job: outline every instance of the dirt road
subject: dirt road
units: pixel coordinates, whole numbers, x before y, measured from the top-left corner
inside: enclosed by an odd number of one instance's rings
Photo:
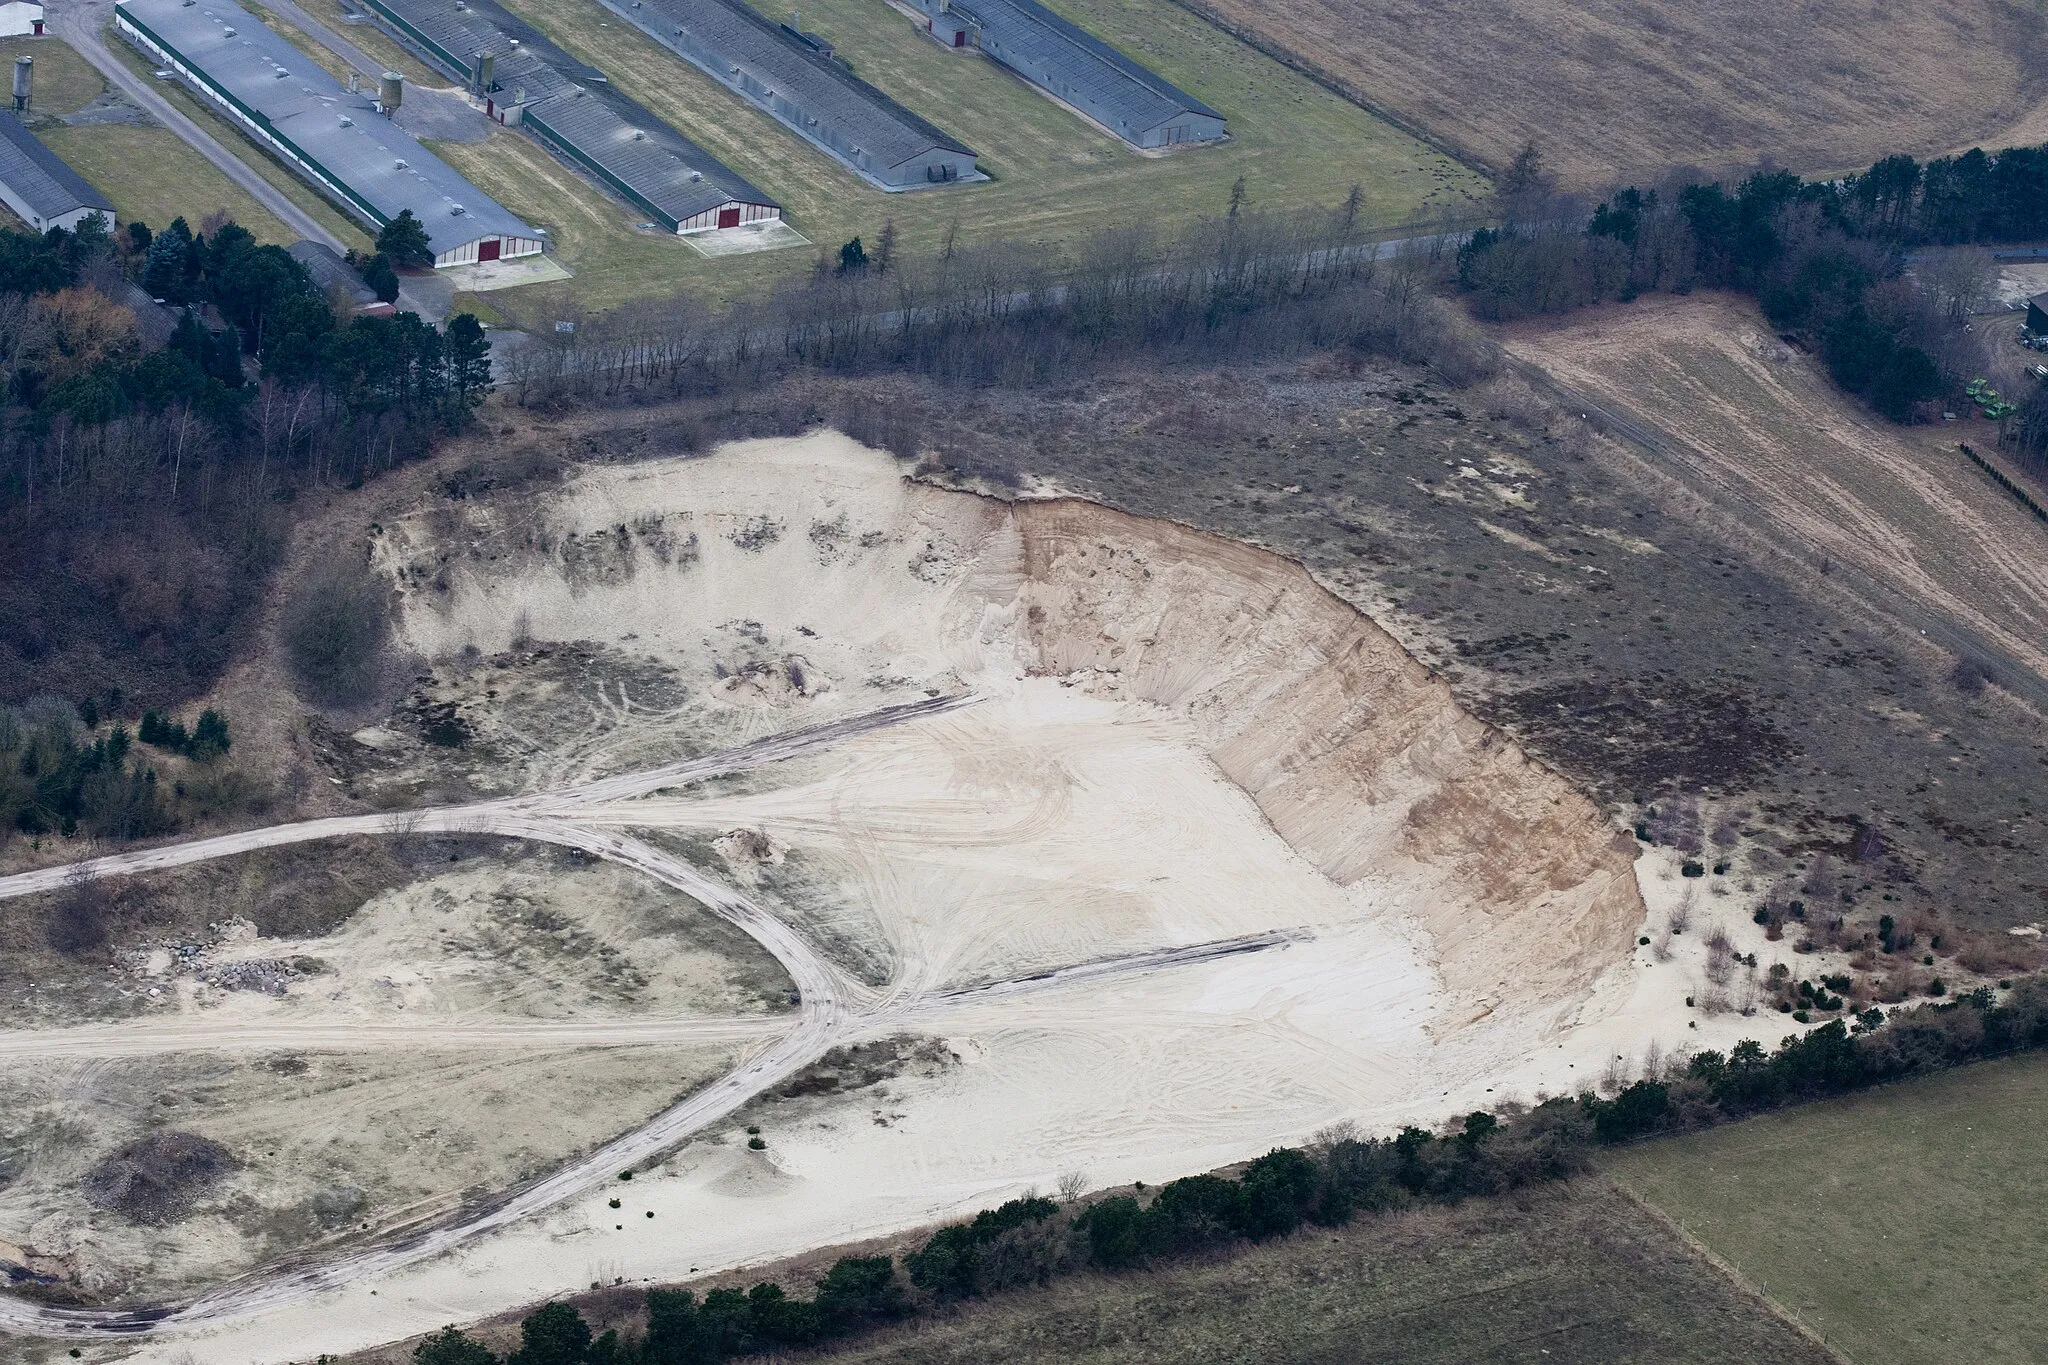
[[[1509,333],[1508,348],[1524,376],[1578,410],[1592,412],[1641,452],[1641,477],[1682,488],[1690,502],[1730,523],[1730,536],[1802,566],[1808,585],[1884,628],[1906,627],[1963,659],[1981,662],[2001,684],[2037,707],[2048,707],[2048,574],[2042,528],[1962,458],[1958,439],[1993,440],[1983,423],[1906,429],[1885,424],[1841,397],[1814,360],[1778,343],[1751,304],[1725,296],[1650,300],[1562,325],[1527,325]]]
[[[0,1037],[0,1054],[153,1052],[203,1048],[622,1045],[716,1038],[739,1041],[773,1038],[730,1072],[636,1129],[562,1168],[428,1228],[408,1230],[398,1241],[323,1260],[289,1263],[224,1285],[181,1305],[80,1311],[0,1296],[0,1331],[78,1339],[216,1324],[277,1309],[349,1283],[434,1257],[596,1188],[720,1120],[847,1040],[951,1007],[1284,947],[1299,935],[1272,933],[1089,962],[924,997],[886,994],[852,980],[758,902],[677,857],[618,831],[575,824],[579,808],[816,752],[854,736],[959,709],[977,700],[971,693],[891,707],[776,736],[690,761],[557,792],[443,810],[301,822],[0,878],[0,899],[46,890],[74,879],[129,875],[285,844],[346,835],[457,832],[537,840],[575,848],[629,867],[682,892],[754,938],[778,960],[801,992],[797,1023],[775,1038],[780,1022],[681,1020],[637,1022],[571,1021],[478,1026],[265,1028],[216,1031],[189,1024],[73,1029]]]

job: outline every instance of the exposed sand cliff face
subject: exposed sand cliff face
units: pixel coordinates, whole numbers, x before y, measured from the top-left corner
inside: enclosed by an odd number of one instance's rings
[[[1330,920],[1337,900],[1390,908],[1428,933],[1430,960],[1448,994],[1439,1028],[1509,1006],[1551,1015],[1626,953],[1644,912],[1624,841],[1586,800],[1471,715],[1388,634],[1290,562],[1254,547],[1071,499],[1010,504],[909,482],[891,458],[827,434],[731,447],[713,457],[590,471],[534,504],[439,506],[391,529],[382,549],[406,599],[405,634],[429,658],[501,654],[521,639],[586,642],[593,673],[651,669],[670,680],[548,690],[556,721],[510,721],[502,702],[517,680],[500,676],[487,697],[448,691],[489,746],[518,750],[529,783],[586,774],[685,744],[724,742],[906,697],[973,689],[991,697],[986,717],[948,722],[924,752],[906,735],[854,747],[859,773],[744,803],[636,811],[681,827],[750,819],[793,841],[815,870],[813,893],[845,897],[898,970],[955,975],[1056,962],[1066,949],[1109,949],[1185,921],[1192,899],[1244,899],[1230,925],[1273,928]],[[1176,895],[1120,884],[1107,849],[1157,843],[1168,814],[1137,809],[1221,774],[1324,883],[1315,895],[1275,869],[1269,853],[1233,867],[1179,868]],[[879,878],[850,844],[921,846],[917,867]],[[959,834],[992,852],[975,860],[971,895],[959,867],[935,871],[933,849]],[[981,931],[1024,918],[1040,927],[1033,951],[1013,955]],[[1142,724],[1147,754],[1194,751],[1214,767],[1163,762],[1151,776],[1127,742]],[[1073,794],[1079,784],[1135,783],[1107,810]],[[1021,858],[1045,830],[1051,802],[1076,835]],[[1253,843],[1227,820],[1215,839]],[[1112,754],[1119,776],[1090,772]]]
[[[1082,502],[1064,501],[1019,506],[1032,639],[1041,670],[1059,675],[1087,669],[1104,692],[1172,707],[1191,722],[1218,768],[1252,797],[1287,843],[1334,881],[1348,885],[1375,873],[1434,874],[1439,893],[1418,895],[1410,907],[1430,933],[1446,985],[1489,999],[1557,1000],[1588,986],[1601,969],[1624,955],[1644,911],[1632,869],[1633,849],[1586,799],[1456,704],[1448,685],[1432,678],[1391,636],[1290,562],[1256,548]]]
[[[941,1041],[948,1065],[852,1093],[763,1101],[635,1179],[631,1197],[656,1217],[619,1219],[600,1196],[571,1202],[442,1258],[379,1278],[376,1323],[358,1320],[361,1285],[203,1339],[218,1356],[283,1361],[477,1316],[609,1275],[663,1280],[939,1221],[1079,1172],[1094,1186],[1159,1181],[1253,1156],[1349,1119],[1383,1130],[1497,1102],[1574,1091],[1646,1045],[1729,1044],[1712,1019],[1693,1031],[1683,1002],[1698,965],[1632,951],[1646,918],[1629,854],[1592,806],[1469,714],[1385,633],[1290,563],[1251,547],[1068,499],[1010,504],[911,482],[890,457],[829,434],[731,445],[705,458],[592,468],[540,493],[428,506],[379,533],[378,563],[398,584],[406,642],[435,665],[435,681],[375,737],[384,780],[511,791],[619,772],[913,698],[972,692],[976,704],[847,738],[828,749],[735,778],[577,808],[580,823],[635,829],[746,889],[852,977],[864,1036],[916,1033]],[[1264,947],[1010,994],[957,990],[1081,963],[1254,938]],[[429,715],[469,737],[454,750],[400,733]],[[759,1123],[767,1148],[747,1149],[746,1122]]]

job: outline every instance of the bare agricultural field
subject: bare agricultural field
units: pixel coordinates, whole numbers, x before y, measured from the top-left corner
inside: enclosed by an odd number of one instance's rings
[[[2048,69],[2035,6],[2006,0],[1954,0],[1877,8],[1732,0],[1684,6],[1630,4],[1623,0],[1518,0],[1427,5],[1398,0],[1186,0],[1201,11],[1480,163],[1502,168],[1525,142],[1534,139],[1569,186],[1590,189],[1682,165],[1715,168],[1769,158],[1807,173],[1859,169],[1890,153],[1936,154],[2002,133],[2048,96]]]
[[[1582,395],[1644,424],[1723,513],[1765,524],[1779,545],[1799,547],[1806,569],[1821,578],[1852,573],[1877,586],[1863,604],[1874,613],[1922,626],[1914,611],[1935,614],[1983,650],[1988,672],[2016,686],[2028,676],[2048,680],[2048,530],[1962,456],[1957,441],[1995,444],[1996,426],[1976,421],[1901,429],[1861,410],[1832,386],[1819,361],[1778,341],[1753,305],[1731,297],[1647,300],[1602,311],[1558,326],[1516,328],[1509,336],[1510,351]]]
[[[1469,170],[1165,0],[1090,0],[1062,11],[1227,113],[1232,141],[1163,157],[1140,157],[988,61],[939,48],[883,0],[824,0],[803,10],[806,27],[825,33],[856,73],[976,148],[992,182],[896,195],[878,191],[590,0],[518,0],[510,8],[782,203],[794,228],[830,250],[857,234],[872,246],[884,223],[893,221],[904,253],[935,254],[950,230],[960,247],[1000,239],[1062,247],[1107,227],[1142,223],[1164,233],[1201,216],[1221,216],[1241,175],[1253,209],[1336,208],[1356,184],[1365,194],[1364,223],[1391,226],[1424,209],[1464,210],[1485,196],[1485,183]],[[589,247],[563,249],[579,280],[551,294],[540,288],[498,300],[513,310],[561,305],[565,296],[596,312],[664,286],[724,302],[809,269],[813,253],[796,250],[706,261],[678,240],[636,236],[631,211],[612,205],[611,221],[590,227]],[[508,196],[507,206],[547,219],[550,201]],[[460,164],[496,195],[485,157]]]
[[[1681,1222],[1692,1235],[1861,1365],[1899,1365],[1940,1358],[1965,1341],[1972,1359],[2014,1365],[2038,1360],[2048,1332],[2048,1306],[2040,1296],[2038,1269],[2048,1254],[2039,1170],[2048,1153],[2041,1122],[2048,1109],[2048,1059],[2026,1056],[1986,1063],[1635,1148],[1607,1162],[1612,1176]]]
[[[1025,1365],[1183,1365],[1187,1362],[1285,1362],[1289,1365],[1480,1365],[1550,1359],[1605,1365],[1654,1360],[1669,1365],[1836,1365],[1838,1358],[1792,1327],[1634,1202],[1601,1181],[1570,1188],[1369,1219],[1250,1247],[1206,1261],[1140,1273],[1062,1277],[1043,1290],[1021,1290],[834,1347],[830,1354],[795,1352],[785,1358],[838,1360],[860,1365],[974,1365],[997,1360]],[[596,1324],[639,1330],[632,1295],[615,1293],[580,1299],[581,1311]],[[744,1287],[765,1278],[805,1293],[830,1257],[720,1279]],[[340,1365],[406,1365],[412,1343],[348,1356]],[[471,1332],[500,1351],[517,1346],[517,1327],[508,1318]],[[916,1241],[885,1248],[900,1254]]]

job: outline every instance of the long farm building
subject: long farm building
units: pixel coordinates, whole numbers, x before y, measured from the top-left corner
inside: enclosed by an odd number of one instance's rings
[[[1135,147],[1152,150],[1225,138],[1227,122],[1217,111],[1035,0],[914,0],[925,15],[926,30],[943,46],[978,50]]]
[[[739,0],[602,0],[606,7],[880,188],[898,191],[988,178],[976,169],[976,152],[850,72],[817,38],[769,20]]]
[[[508,126],[522,126],[551,149],[670,231],[689,234],[780,219],[782,208],[744,178],[554,46],[546,37],[486,0],[364,0],[382,24],[431,63],[463,83],[493,119]]]
[[[117,0],[114,19],[123,36],[178,76],[261,144],[271,149],[346,210],[376,231],[407,209],[427,228],[437,268],[538,254],[546,248],[543,236],[490,198],[383,115],[372,97],[345,89],[312,60],[231,0]]]

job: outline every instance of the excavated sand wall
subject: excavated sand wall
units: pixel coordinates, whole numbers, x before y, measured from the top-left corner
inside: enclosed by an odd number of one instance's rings
[[[1251,546],[1074,499],[1009,504],[908,482],[890,457],[831,434],[731,446],[708,458],[592,470],[534,503],[436,508],[393,528],[382,549],[406,604],[405,634],[428,657],[503,650],[516,638],[595,641],[659,658],[705,701],[693,725],[733,716],[727,740],[938,691],[1006,691],[1048,677],[1108,701],[1161,707],[1183,718],[1218,771],[1248,794],[1284,841],[1337,885],[1387,888],[1431,937],[1437,966],[1463,1019],[1505,1006],[1541,1011],[1577,998],[1627,952],[1644,912],[1631,864],[1633,849],[1589,802],[1459,705],[1392,637],[1291,562]]]
[[[1056,675],[1086,670],[1121,684],[1120,694],[1173,707],[1192,721],[1219,769],[1251,795],[1283,839],[1332,879],[1346,885],[1398,863],[1433,871],[1443,894],[1425,896],[1412,908],[1434,939],[1447,986],[1488,999],[1556,1000],[1585,989],[1599,971],[1624,954],[1644,912],[1632,867],[1633,850],[1588,800],[1472,715],[1385,631],[1314,581],[1302,567],[1254,547],[1080,501],[1064,500],[1019,505],[1030,635],[1040,670]]]

